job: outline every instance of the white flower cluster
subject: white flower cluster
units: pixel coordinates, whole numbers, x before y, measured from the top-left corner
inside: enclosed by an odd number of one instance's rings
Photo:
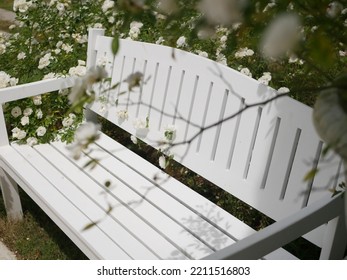
[[[0,44],[0,55],[4,54],[6,51],[6,47],[7,49],[6,44],[2,43],[1,43]]]
[[[84,44],[88,42],[88,36],[85,34],[73,33],[71,36],[76,42],[80,44]]]
[[[22,60],[26,58],[26,54],[24,52],[20,52],[19,54],[18,52],[17,58],[18,60]]]
[[[289,93],[290,92],[289,88],[285,87],[281,87],[276,91],[281,94]]]
[[[120,122],[122,122],[128,120],[129,117],[128,112],[127,110],[120,110],[118,111],[117,112],[117,116]]]
[[[14,12],[20,11],[18,12],[23,13],[24,13],[28,11],[29,8],[33,5],[32,1],[20,0],[14,0],[13,7]]]
[[[0,71],[0,88],[6,88],[4,87],[14,86],[18,83],[18,79],[10,76],[10,75],[3,71]]]
[[[264,72],[262,76],[258,79],[259,82],[265,85],[268,85],[272,78],[271,73],[269,72]]]
[[[178,48],[182,48],[187,46],[186,38],[185,36],[181,36],[177,39],[176,44],[176,45]]]
[[[75,104],[79,102],[84,97],[82,96],[94,94],[92,92],[92,88],[95,83],[99,82],[107,76],[107,74],[103,67],[97,67],[95,68],[89,69],[83,77],[78,77],[80,78],[75,81],[75,84],[71,90],[71,91],[68,97],[70,104]]]
[[[21,116],[20,122],[20,125],[24,127],[29,125],[34,111],[32,108],[28,107],[23,110],[18,106],[12,108],[11,113],[12,117],[17,118]],[[19,128],[20,127],[16,127],[12,129],[12,138],[15,139],[20,140],[24,139],[27,135],[26,131]],[[45,135],[47,130],[44,126],[39,126],[36,130],[35,132],[37,137],[41,137]],[[42,104],[41,97],[40,95],[32,98],[34,105],[38,106]],[[35,109],[35,113],[36,119],[42,119],[43,115],[42,111],[39,107],[38,109]],[[34,145],[38,143],[37,139],[34,137],[29,137],[26,142],[30,145]]]
[[[252,78],[252,74],[249,69],[250,68],[245,67],[240,69],[240,73],[241,73],[247,76]]]
[[[83,124],[76,130],[75,135],[74,143],[67,147],[70,151],[72,153],[72,157],[76,160],[78,160],[81,156],[83,152],[83,151],[87,149],[89,145],[99,138],[100,134],[99,135],[100,125],[96,124],[92,122],[87,122]]]
[[[208,58],[208,53],[204,51],[198,50],[195,52],[200,56],[206,58]]]
[[[64,118],[62,122],[63,127],[68,128],[72,126],[76,118],[76,115],[72,113],[70,113],[69,116]]]
[[[38,69],[43,69],[50,65],[50,63],[53,58],[51,54],[52,53],[48,53],[46,54],[41,58],[40,58],[39,62]]]
[[[237,51],[236,50],[235,57],[236,58],[242,58],[250,56],[253,56],[254,55],[254,51],[246,47],[244,48],[242,48]]]
[[[78,65],[75,67],[71,67],[69,70],[69,75],[75,77],[84,77],[82,76],[86,75],[87,70],[85,65],[86,65],[85,61],[81,60],[78,60]]]
[[[160,45],[165,42],[165,39],[161,36],[160,36],[155,43],[155,44]]]
[[[12,129],[12,135],[13,139],[16,139],[21,140],[25,138],[27,134],[24,130],[22,130],[20,129],[16,127]]]
[[[231,31],[226,28],[222,27],[218,27],[216,31],[218,46],[216,52],[216,61],[221,64],[223,65],[227,65],[227,59],[224,53],[222,52],[226,49],[227,45],[228,35],[229,37],[230,32]]]
[[[129,35],[130,39],[135,40],[137,39],[141,31],[140,29],[142,28],[143,24],[143,23],[135,21],[134,21],[130,23],[130,28]]]
[[[304,63],[304,61],[303,60],[298,58],[297,56],[293,55],[291,55],[288,60],[288,63],[293,64],[295,63],[299,65],[303,65]]]
[[[105,0],[102,6],[102,10],[105,14],[107,12],[114,7],[115,3],[114,1],[110,0]]]

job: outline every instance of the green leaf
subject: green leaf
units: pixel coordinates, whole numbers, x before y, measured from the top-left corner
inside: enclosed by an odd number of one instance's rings
[[[305,181],[303,182],[306,182],[312,180],[319,171],[319,169],[318,168],[314,168],[308,172],[305,176],[303,180]]]
[[[82,230],[82,231],[86,231],[86,230],[90,229],[98,224],[100,221],[94,221],[96,222],[92,222],[86,225]]]
[[[90,160],[82,167],[85,168],[89,167],[91,171],[93,169],[98,165],[99,161],[98,159],[92,159]]]
[[[119,49],[119,39],[118,35],[115,35],[112,41],[112,51],[114,55],[116,55]]]

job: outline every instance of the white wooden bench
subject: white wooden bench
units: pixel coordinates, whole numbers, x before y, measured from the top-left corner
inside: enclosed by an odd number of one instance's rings
[[[95,112],[132,134],[136,133],[133,123],[136,118],[149,119],[149,133],[143,140],[157,148],[157,139],[162,139],[166,125],[174,125],[177,129],[174,143],[187,141],[197,133],[203,132],[190,143],[173,146],[171,150],[176,160],[205,178],[278,222],[257,232],[245,224],[175,179],[164,175],[163,171],[104,134],[93,146],[93,155],[101,161],[93,170],[82,168],[89,158],[73,160],[62,142],[32,146],[9,143],[1,105],[0,108],[0,162],[2,194],[10,217],[21,217],[21,209],[17,188],[17,184],[29,195],[90,259],[259,259],[292,259],[296,257],[280,247],[302,235],[321,248],[321,258],[342,258],[346,243],[341,197],[332,198],[326,187],[335,188],[340,180],[342,164],[338,157],[330,155],[329,160],[320,156],[324,145],[316,134],[312,125],[310,108],[288,97],[282,97],[265,105],[251,107],[236,117],[205,130],[200,130],[233,114],[247,105],[261,102],[275,96],[277,92],[238,72],[196,55],[158,45],[122,40],[118,54],[114,57],[111,50],[111,38],[103,36],[103,29],[90,29],[87,66],[92,68],[101,58],[108,57],[106,69],[112,78],[112,84],[125,79],[130,74],[138,71],[144,74],[145,84],[128,94],[118,94],[128,87],[125,82],[110,95],[118,97],[118,104],[110,105],[106,111],[102,110],[102,104],[96,102],[91,105],[86,118],[92,118],[91,112]],[[36,82],[0,90],[0,103],[71,87],[74,81],[71,77],[53,80]],[[319,167],[320,171],[310,182],[303,182],[304,175],[314,167]],[[128,110],[129,120],[122,121],[117,117],[118,110]],[[96,225],[84,231],[84,226],[97,221]],[[106,188],[105,183],[109,179],[114,187]],[[107,213],[111,205],[113,210]]]

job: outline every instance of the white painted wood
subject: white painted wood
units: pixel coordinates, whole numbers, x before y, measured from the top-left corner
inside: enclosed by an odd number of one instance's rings
[[[206,131],[192,142],[190,148],[186,145],[172,149],[177,160],[216,184],[274,219],[279,220],[299,210],[306,205],[330,195],[327,189],[317,192],[309,192],[321,183],[321,177],[326,181],[325,175],[314,179],[313,184],[303,181],[304,176],[312,169],[321,142],[314,129],[311,119],[311,109],[286,96],[264,106],[249,109],[238,117]],[[135,112],[146,112],[150,103],[150,131],[145,141],[154,146],[158,146],[154,139],[162,139],[165,124],[174,123],[178,126],[176,141],[185,141],[200,130],[192,125],[187,126],[187,122],[175,119],[179,115],[199,126],[208,126],[236,113],[245,104],[251,104],[264,101],[275,96],[275,91],[233,70],[206,59],[177,50],[173,59],[171,49],[161,46],[122,40],[118,59],[116,55],[113,73],[114,83],[121,81],[127,76],[135,71],[143,69],[146,63],[145,79],[151,77],[146,84],[137,92],[121,96],[120,103],[125,105],[110,109],[107,118],[133,134],[133,121],[137,116]],[[118,109],[128,109],[130,120],[117,124],[115,116]],[[321,247],[323,226],[317,234],[307,237]],[[107,52],[107,38],[101,37],[102,52]],[[325,173],[337,174],[336,166]],[[138,100],[144,100],[143,104],[138,109]],[[92,106],[97,112],[100,107],[96,104]],[[122,90],[127,89],[124,84]],[[147,116],[142,114],[143,119]]]
[[[88,38],[87,57],[87,62],[86,64],[88,69],[89,69],[95,66],[97,61],[96,60],[96,51],[97,37],[100,36],[104,35],[104,29],[94,28],[90,28],[88,32]]]
[[[12,220],[21,220],[23,215],[22,208],[18,191],[18,188],[16,183],[4,170],[0,168],[0,182],[1,192],[4,202],[5,207],[8,217]]]
[[[147,178],[148,184],[143,183],[141,188],[139,189],[144,196],[154,204],[166,212],[170,212],[170,216],[174,217],[178,221],[191,230],[198,236],[204,240],[217,250],[221,249],[231,243],[235,243],[230,239],[239,240],[256,232],[245,224],[217,206],[201,196],[173,178],[169,177],[152,165],[147,163],[148,162],[103,134],[99,141],[101,146],[107,151],[111,151],[113,157],[119,161],[128,164],[137,171],[137,174],[127,176],[127,169],[123,168],[113,160],[111,165],[121,174],[125,181],[130,182],[134,180],[132,177],[140,177]],[[279,249],[277,254],[290,260],[293,256],[282,249]],[[176,201],[174,204],[171,203],[173,197]],[[155,182],[152,178],[161,178]],[[164,190],[168,194],[163,194]],[[168,197],[169,194],[172,198]]]
[[[328,223],[327,229],[325,233],[324,240],[320,257],[320,259],[343,259],[345,251],[347,241],[345,237],[346,237],[346,230],[345,217],[343,214],[343,210],[341,215],[335,218]]]
[[[0,132],[1,130],[0,139],[0,147],[9,145],[7,130],[4,115],[3,108],[1,102],[0,104]]]
[[[69,237],[92,259],[173,259],[238,258],[291,259],[296,258],[280,247],[301,235],[323,248],[321,258],[339,258],[346,244],[341,241],[345,233],[340,214],[341,206],[337,199],[331,200],[329,190],[315,191],[323,186],[337,186],[342,168],[339,159],[333,154],[329,163],[320,156],[323,146],[312,125],[311,109],[287,97],[282,97],[271,103],[250,108],[238,116],[220,124],[215,124],[233,115],[245,106],[263,102],[277,94],[274,90],[229,68],[201,57],[171,48],[121,39],[119,53],[114,57],[111,50],[112,38],[105,37],[103,29],[91,29],[89,35],[87,67],[92,68],[102,62],[113,83],[122,82],[119,87],[103,94],[110,101],[106,105],[97,101],[88,108],[135,135],[134,122],[137,118],[149,118],[149,132],[144,141],[157,148],[167,125],[175,125],[177,129],[176,143],[187,141],[196,135],[201,127],[210,127],[189,143],[171,148],[176,160],[277,221],[271,226],[257,233],[242,222],[118,143],[103,134],[92,147],[94,156],[100,160],[98,166],[91,170],[84,168],[88,158],[75,161],[70,158],[65,144],[58,142],[32,147],[8,143],[7,134],[0,134],[0,168],[4,169],[1,185],[7,191],[18,183]],[[0,90],[0,104],[72,86],[73,78],[59,78]],[[124,79],[136,72],[142,72],[146,83],[130,92]],[[314,167],[324,170],[308,182],[301,181],[305,174]],[[120,110],[128,110],[129,120],[120,120],[117,115]],[[0,129],[4,130],[5,126],[2,109],[0,108]],[[83,227],[96,220],[96,225],[85,231]],[[95,120],[94,116],[86,110],[87,120]],[[104,186],[106,179],[113,183],[111,189]]]
[[[275,248],[282,246],[322,223],[323,223],[341,214],[341,210],[343,209],[343,201],[341,196],[333,198],[335,199],[316,202],[304,209],[294,214],[289,217],[277,222],[242,240],[204,259],[256,259],[266,254]]]
[[[47,178],[42,174],[43,170],[40,171],[34,168],[30,163],[11,147],[1,148],[1,160],[6,164],[2,167],[43,210],[69,237],[90,259],[114,259],[118,258],[125,259],[131,258],[110,239],[106,233],[94,228],[90,230],[82,232],[82,230],[91,220],[82,212],[57,188],[49,182]]]
[[[73,86],[75,78],[71,77],[61,78],[46,80],[39,81],[15,86],[2,89],[0,89],[0,104],[4,104],[4,103],[21,99],[55,91],[71,87]]]

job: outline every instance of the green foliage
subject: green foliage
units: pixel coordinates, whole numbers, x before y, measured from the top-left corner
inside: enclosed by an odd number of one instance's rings
[[[16,11],[16,18],[17,24],[11,28],[12,36],[0,39],[0,43],[5,42],[7,51],[0,53],[0,69],[12,77],[18,79],[18,83],[22,84],[43,79],[67,75],[71,74],[71,69],[77,66],[86,68],[81,61],[86,61],[87,39],[88,27],[110,25],[106,16],[102,10],[100,1],[88,1],[84,4],[79,1],[60,1],[64,8],[59,10],[56,2],[51,5],[51,1],[38,1],[34,0],[26,12]],[[8,130],[11,140],[31,141],[27,139],[35,136],[37,143],[44,143],[54,140],[58,135],[63,141],[72,142],[74,135],[74,130],[80,122],[82,117],[78,113],[69,127],[63,126],[63,119],[69,118],[70,110],[66,93],[42,95],[42,105],[34,105],[32,99],[16,101],[5,105],[5,113],[8,126]],[[27,108],[33,109],[33,114],[29,116],[29,124],[21,125],[23,115],[15,117],[11,114],[11,109],[18,107],[23,111]],[[16,128],[26,132],[26,136],[17,138],[11,131]],[[36,129],[44,127],[46,131],[43,136],[37,136]],[[42,116],[37,117],[38,110]]]

